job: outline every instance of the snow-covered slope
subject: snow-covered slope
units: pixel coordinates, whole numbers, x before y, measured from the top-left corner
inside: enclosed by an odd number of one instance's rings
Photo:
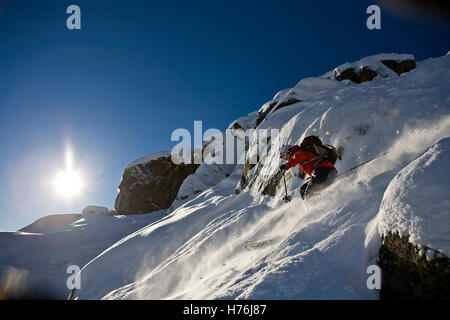
[[[163,217],[166,211],[162,211],[144,215],[124,216],[109,216],[101,214],[70,214],[52,215],[42,218],[19,232],[0,232],[0,296],[4,295],[16,298],[24,297],[37,298],[66,299],[68,290],[66,282],[71,273],[67,273],[68,266],[77,266],[81,268],[113,243]]]
[[[334,78],[335,70],[320,77],[303,79],[293,88],[282,90],[259,110],[232,122],[229,127],[237,128],[280,129],[280,144],[296,144],[311,133],[317,135],[326,143],[345,148],[344,158],[335,165],[340,172],[387,151],[387,155],[340,177],[320,195],[304,203],[297,194],[302,182],[291,169],[287,175],[287,187],[294,200],[287,204],[280,201],[285,188],[276,181],[276,192],[274,197],[263,193],[276,175],[280,164],[278,148],[272,148],[251,170],[245,171],[243,165],[237,165],[226,174],[220,173],[214,182],[199,181],[193,176],[185,180],[184,187],[189,198],[175,206],[173,211],[114,243],[86,264],[80,274],[81,288],[73,292],[73,298],[84,299],[378,299],[378,291],[367,289],[367,267],[377,261],[381,233],[391,229],[415,234],[414,241],[445,250],[450,237],[448,231],[448,183],[441,167],[448,166],[448,138],[450,133],[450,55],[418,62],[416,68],[400,74],[387,70],[381,60],[412,59],[411,55],[389,55],[370,56],[357,62],[347,63],[344,67],[376,69],[378,75],[371,80],[357,84],[347,80],[338,81]],[[246,240],[267,240],[266,245],[250,252],[244,248]],[[258,134],[250,139],[248,156],[256,152]],[[244,174],[249,182],[235,195],[235,189]],[[429,212],[428,196],[431,191],[433,207],[442,212]],[[201,164],[196,173],[209,172],[211,165]],[[201,184],[200,192],[193,194],[196,184]],[[439,242],[430,232],[439,231]],[[414,198],[415,192],[423,192],[422,197]],[[422,222],[408,224],[411,219]]]
[[[19,232],[32,233],[45,233],[56,232],[65,227],[71,223],[75,222],[81,219],[81,214],[57,214],[53,215],[46,216],[37,220],[28,226],[19,230]]]

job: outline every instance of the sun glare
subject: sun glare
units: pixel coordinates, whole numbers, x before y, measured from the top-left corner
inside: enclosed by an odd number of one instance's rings
[[[65,197],[70,198],[79,194],[81,190],[82,185],[80,176],[76,172],[67,171],[66,172],[62,172],[58,174],[55,180],[55,186],[57,193]]]
[[[83,186],[82,180],[80,174],[76,172],[72,169],[72,153],[69,147],[66,150],[66,169],[56,174],[54,181],[54,185],[56,193],[66,198],[72,198],[80,194]]]

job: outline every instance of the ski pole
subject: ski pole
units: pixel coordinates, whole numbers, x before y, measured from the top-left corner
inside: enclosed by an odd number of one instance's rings
[[[286,182],[285,177],[285,173],[283,170],[283,177],[285,189],[285,196],[283,197],[283,201],[286,202],[286,203],[291,201],[291,197],[288,195],[287,190]]]
[[[370,162],[378,158],[387,154],[389,152],[385,152],[371,159],[360,164],[345,171],[337,175],[336,178],[344,174],[353,170]]]

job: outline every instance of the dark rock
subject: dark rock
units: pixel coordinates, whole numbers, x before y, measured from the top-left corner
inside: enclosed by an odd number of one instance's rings
[[[297,103],[301,102],[303,101],[295,98],[293,98],[292,97],[288,99],[279,103],[274,110],[275,111],[276,111],[284,107]]]
[[[197,164],[183,164],[177,165],[172,162],[170,157],[161,157],[143,164],[139,164],[126,168],[119,187],[120,191],[115,203],[115,208],[118,214],[126,215],[147,213],[169,208],[174,200],[175,200],[182,182],[191,174],[195,172],[199,165]]]
[[[420,254],[420,249],[415,245],[409,242],[409,236],[401,236],[397,233],[390,233],[381,239],[383,243],[379,252],[379,260],[378,264],[382,271],[382,284],[380,294],[380,299],[385,300],[450,300],[450,263],[448,257],[437,253],[433,259],[427,260],[425,256]],[[422,250],[434,250],[430,248],[422,248]]]
[[[356,72],[354,68],[349,68],[339,73],[337,69],[335,72],[334,76],[337,81],[348,80],[352,81],[351,82],[359,84],[360,83],[373,80],[378,74],[374,71],[372,70],[368,67],[364,67],[359,70],[359,72]]]
[[[235,192],[237,194],[248,186],[249,182],[249,176],[248,178],[249,171],[253,169],[254,168],[256,164],[251,164],[247,159],[244,165],[243,171],[240,182],[240,190],[236,189]]]
[[[414,59],[408,58],[398,57],[398,59],[390,59],[378,60],[378,65],[374,64],[370,66],[361,66],[357,68],[353,65],[348,63],[339,67],[334,70],[334,79],[338,81],[348,80],[354,83],[358,84],[364,82],[371,81],[378,76],[383,77],[389,77],[391,72],[387,72],[386,67],[393,71],[398,75],[403,73],[408,72],[416,67],[416,63]]]
[[[256,126],[260,126],[259,125],[266,117],[275,106],[278,102],[279,101],[273,101],[275,102],[271,102],[267,108],[262,112],[261,111],[258,113],[258,117],[256,122]]]
[[[275,101],[270,103],[268,107],[264,112],[260,112],[257,119],[256,126],[258,126],[266,117],[273,109],[274,112],[282,108],[303,101],[296,98],[290,97],[284,101],[278,102],[280,101]]]
[[[235,120],[231,126],[231,129],[238,130],[244,130],[244,128],[236,121]]]
[[[265,188],[263,189],[262,194],[265,195],[269,195],[274,196],[276,195],[277,187],[279,184],[283,176],[283,173],[280,169],[275,175],[271,177]]]
[[[359,76],[359,80],[361,83],[364,82],[373,80],[377,75],[377,73],[369,68],[370,67],[362,67],[364,68],[360,69]]]
[[[408,60],[397,61],[395,60],[382,60],[381,62],[386,66],[395,72],[399,75],[403,73],[408,72],[413,69],[416,68],[416,64],[415,60],[408,59]]]

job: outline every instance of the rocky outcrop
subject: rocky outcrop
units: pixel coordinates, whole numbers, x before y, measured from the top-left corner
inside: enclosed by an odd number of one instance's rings
[[[195,172],[199,164],[181,164],[177,165],[172,162],[169,154],[161,153],[154,157],[150,156],[141,161],[137,161],[133,163],[126,168],[121,182],[119,186],[120,191],[115,203],[115,209],[118,214],[128,215],[131,214],[142,214],[169,208],[177,196],[179,189],[186,177]]]
[[[424,247],[420,248],[409,241],[409,237],[389,232],[382,240],[383,243],[379,252],[379,260],[378,264],[382,270],[382,284],[380,294],[380,300],[450,300],[450,261],[448,257],[438,251],[428,247]]]
[[[351,63],[346,63],[334,69],[332,75],[330,72],[325,75],[326,78],[340,81],[347,80],[357,84],[364,82],[371,81],[378,76],[383,78],[395,75],[399,76],[404,73],[413,70],[416,66],[414,56],[405,54],[379,54],[381,55],[372,56],[364,58],[359,61]]]
[[[399,75],[403,73],[408,72],[415,68],[416,68],[416,63],[414,59],[410,59],[400,60],[400,61],[389,59],[391,60],[381,60],[382,63],[395,72]]]
[[[396,299],[421,300],[450,299],[450,262],[448,256],[450,249],[450,243],[448,233],[450,222],[448,218],[450,213],[448,195],[450,176],[448,170],[443,170],[448,164],[450,160],[450,136],[440,140],[419,157],[404,168],[392,179],[383,197],[378,217],[379,225],[379,232],[382,236],[382,244],[379,254],[379,265],[382,270],[382,277],[381,299],[391,300]]]
[[[255,167],[255,164],[251,164],[247,159],[243,167],[243,169],[240,181],[239,182],[235,189],[235,194],[238,194],[248,186],[250,182],[249,172]]]
[[[383,78],[395,78],[404,73],[412,70],[417,67],[414,56],[410,54],[399,54],[391,53],[389,54],[380,54],[366,57],[354,62],[347,62],[339,66],[323,75],[316,78],[306,78],[299,82],[296,86],[279,91],[272,100],[265,103],[258,111],[256,122],[256,127],[272,128],[277,126],[277,122],[271,122],[272,115],[279,110],[288,106],[296,105],[292,108],[298,110],[299,113],[307,108],[315,113],[315,108],[322,105],[322,103],[330,98],[327,92],[345,90],[343,85],[357,84]],[[280,185],[281,177],[279,173],[274,170],[271,171],[270,176],[265,176],[263,180],[258,178],[262,163],[251,164],[246,160],[243,170],[242,177],[235,190],[236,193],[240,193],[244,189],[253,185],[252,181],[259,179],[264,181],[257,183],[258,187],[263,195],[275,195],[277,189]],[[361,124],[351,129],[344,139],[348,140],[356,134],[360,136],[367,136],[373,129],[373,125]],[[338,101],[342,98],[338,95],[333,95],[333,99]],[[311,126],[311,130],[317,130],[317,123]],[[313,101],[321,101],[316,105]],[[234,127],[239,128],[236,122]],[[322,125],[323,119],[318,123]],[[300,143],[297,139],[294,143]],[[306,119],[306,113],[303,117]],[[330,103],[325,105],[333,105]]]
[[[362,67],[357,71],[353,68],[349,68],[342,71],[339,71],[337,68],[335,71],[334,78],[338,81],[346,80],[350,80],[351,82],[359,84],[360,83],[373,80],[378,74],[376,72],[372,70],[368,67]]]
[[[280,170],[278,170],[276,174],[271,177],[269,181],[265,187],[262,192],[263,195],[268,195],[275,196],[277,191],[277,188],[283,176],[283,172]]]

